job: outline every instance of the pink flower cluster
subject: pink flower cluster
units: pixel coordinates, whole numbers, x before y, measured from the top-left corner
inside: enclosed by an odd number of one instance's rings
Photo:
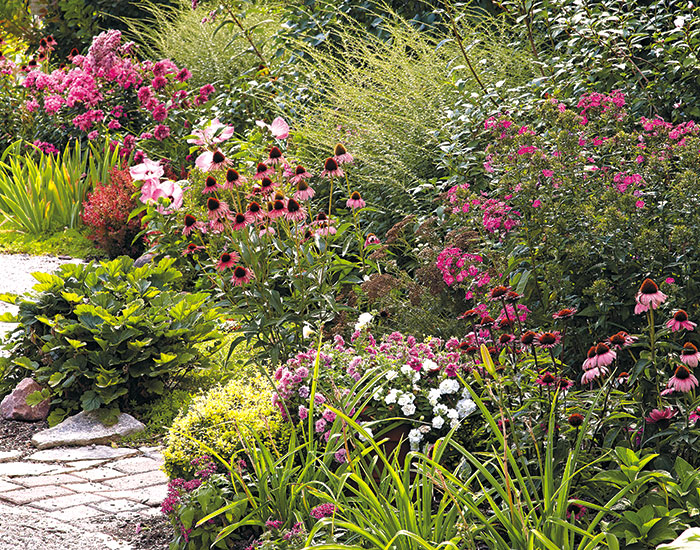
[[[490,276],[481,266],[483,259],[480,255],[464,252],[460,249],[455,247],[445,249],[439,253],[436,261],[436,265],[442,274],[444,282],[449,286],[471,280],[476,286],[481,287],[490,284]]]

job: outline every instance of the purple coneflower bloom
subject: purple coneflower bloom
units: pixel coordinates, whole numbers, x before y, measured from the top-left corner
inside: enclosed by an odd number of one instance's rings
[[[289,199],[287,203],[287,209],[286,218],[291,221],[301,222],[306,216],[306,212],[304,210],[295,199]]]
[[[609,373],[608,367],[601,366],[599,367],[593,367],[586,371],[583,375],[581,381],[582,384],[587,384],[592,382],[598,378],[605,376]]]
[[[268,166],[264,163],[258,163],[256,169],[256,173],[253,179],[262,180],[263,178],[267,178],[275,173],[274,168]]]
[[[248,269],[242,266],[238,265],[233,268],[233,276],[231,280],[234,286],[241,286],[247,284],[251,281],[253,277],[253,273]]]
[[[522,344],[526,346],[533,346],[537,338],[537,334],[533,331],[526,331],[526,332],[522,334],[520,340]]]
[[[676,369],[674,375],[668,382],[667,387],[675,390],[681,393],[687,393],[698,386],[698,380],[685,365],[679,365]]]
[[[285,216],[287,212],[285,201],[280,199],[276,199],[272,204],[272,206],[269,210],[268,215],[271,219],[274,219]]]
[[[665,325],[673,332],[680,330],[682,328],[688,331],[691,331],[695,329],[697,324],[689,321],[687,313],[683,310],[679,310],[674,313],[672,318]]]
[[[207,200],[207,215],[210,220],[217,220],[220,218],[225,218],[229,214],[229,210],[228,205],[224,202],[214,197],[209,197]]]
[[[558,380],[554,375],[547,371],[539,376],[535,381],[535,384],[546,387],[551,388],[556,387]]]
[[[191,214],[186,214],[184,218],[184,227],[182,233],[183,236],[187,236],[191,234],[195,229],[201,229],[202,224]]]
[[[338,163],[333,157],[330,157],[325,160],[324,165],[324,169],[320,175],[323,176],[335,176],[340,177],[344,176],[344,172],[340,169]]]
[[[381,244],[381,242],[377,236],[373,233],[368,234],[368,235],[364,244],[364,247],[367,248],[368,246]]]
[[[596,350],[597,346],[592,346],[587,353],[587,357],[584,361],[582,365],[583,370],[588,370],[596,366],[595,360],[596,356]]]
[[[649,415],[645,420],[650,424],[654,424],[658,425],[660,429],[664,429],[668,427],[672,419],[677,415],[678,411],[670,407],[666,407],[662,410],[658,409],[653,409]]]
[[[608,345],[604,343],[599,343],[596,347],[595,365],[599,367],[604,366],[610,365],[616,358],[616,352],[610,349]]]
[[[231,163],[219,149],[215,151],[206,151],[196,158],[195,165],[204,172],[208,172],[218,170]]]
[[[629,335],[626,331],[621,331],[611,336],[608,340],[609,344],[617,349],[621,349],[630,345],[638,338]]]
[[[202,194],[212,193],[221,188],[216,179],[212,176],[208,176],[205,181],[204,187],[202,190]]]
[[[569,416],[568,421],[571,426],[575,428],[578,428],[583,425],[584,421],[584,417],[580,414],[578,413],[574,413]]]
[[[259,203],[252,201],[248,206],[246,213],[246,218],[247,216],[249,222],[260,220],[265,218],[265,213]]]
[[[489,300],[500,300],[501,298],[506,296],[509,290],[506,286],[499,285],[491,289],[489,296]]]
[[[350,208],[356,209],[360,208],[364,208],[366,205],[365,201],[361,197],[360,193],[354,190],[351,195],[346,204]]]
[[[243,229],[250,223],[251,223],[247,215],[242,213],[236,213],[232,218],[232,229],[237,231]]]
[[[577,312],[578,311],[574,308],[565,308],[552,315],[553,320],[554,319],[565,319],[573,317]]]
[[[560,333],[557,331],[553,331],[551,332],[543,332],[537,336],[537,343],[542,347],[547,349],[551,349],[559,343],[561,339]]]
[[[235,252],[230,253],[226,252],[221,255],[216,267],[217,270],[222,271],[228,268],[232,268],[241,257]]]
[[[263,196],[266,196],[273,192],[275,184],[269,177],[265,177],[261,179],[260,191]]]
[[[185,255],[191,254],[195,252],[204,248],[203,246],[198,246],[193,243],[189,243],[185,248],[182,253],[183,257]]]
[[[294,171],[292,176],[290,178],[290,182],[294,184],[298,184],[305,179],[311,178],[312,176],[302,165],[298,165]]]
[[[270,149],[268,158],[263,163],[269,166],[272,166],[286,162],[279,147],[274,146]]]
[[[655,282],[648,278],[644,280],[636,297],[637,304],[634,311],[637,314],[645,312],[650,309],[648,308],[655,309],[667,299],[667,296],[661,292]]]
[[[308,183],[300,179],[297,184],[297,190],[293,196],[298,200],[309,200],[315,195],[315,191],[308,185]]]
[[[225,187],[228,189],[232,189],[236,186],[240,186],[244,184],[247,180],[239,174],[235,169],[229,168],[226,174],[226,183]]]
[[[700,353],[695,345],[687,341],[684,345],[680,355],[680,361],[692,368],[697,367],[700,360]]]
[[[352,164],[354,160],[352,156],[348,153],[346,149],[342,144],[338,143],[334,149],[334,159],[338,165],[347,164],[345,163]]]

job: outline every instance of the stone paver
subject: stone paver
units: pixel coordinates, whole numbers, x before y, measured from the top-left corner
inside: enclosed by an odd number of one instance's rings
[[[90,481],[99,481],[116,478],[125,477],[124,473],[109,467],[99,467],[97,468],[76,472],[72,475]]]
[[[166,483],[167,479],[166,475],[161,471],[153,471],[139,474],[128,475],[122,478],[107,480],[103,483],[118,490],[122,490],[137,489],[150,486]]]
[[[159,470],[162,464],[161,462],[145,457],[134,457],[121,460],[114,464],[114,468],[126,474],[134,474],[152,471]]]
[[[33,507],[48,511],[55,511],[60,510],[74,506],[93,503],[105,500],[105,497],[89,493],[72,493],[67,495],[35,501],[31,503]]]
[[[13,482],[26,487],[33,487],[51,485],[59,485],[69,483],[80,483],[84,481],[83,479],[69,474],[58,474],[56,475],[49,475],[15,478],[14,477]],[[2,490],[2,485],[0,485],[0,493]]]
[[[8,462],[6,463],[0,463],[0,477],[4,476],[13,477],[36,475],[50,473],[61,473],[62,468],[54,464],[19,462]]]
[[[124,448],[115,448],[103,445],[90,446],[67,449],[50,449],[38,451],[25,458],[28,460],[42,462],[68,462],[88,460],[111,459],[122,458],[137,455],[140,452],[136,449]]]
[[[78,505],[49,513],[48,514],[49,516],[56,519],[68,522],[76,521],[79,522],[85,519],[98,516],[103,515],[103,511],[97,509],[86,505]]]
[[[22,452],[17,450],[11,451],[0,451],[0,463],[14,461],[22,456]]]
[[[112,513],[138,511],[147,508],[146,506],[127,499],[118,499],[116,500],[109,499],[94,503],[94,507],[105,512]]]
[[[2,499],[13,504],[20,505],[42,502],[45,499],[57,497],[61,497],[74,494],[71,490],[60,486],[41,486],[10,491],[3,494]]]

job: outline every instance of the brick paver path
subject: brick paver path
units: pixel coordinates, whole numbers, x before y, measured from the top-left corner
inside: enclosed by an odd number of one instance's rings
[[[93,446],[74,448],[59,448],[33,452],[21,458],[11,453],[0,453],[0,501],[14,505],[42,511],[52,518],[70,523],[103,516],[137,512],[141,515],[154,515],[160,513],[159,507],[167,492],[167,477],[161,470],[163,459],[157,448],[119,449],[106,446]]]

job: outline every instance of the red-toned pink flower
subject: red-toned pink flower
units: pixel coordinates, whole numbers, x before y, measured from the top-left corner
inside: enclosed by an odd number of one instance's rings
[[[673,332],[683,329],[690,331],[694,330],[697,326],[696,323],[690,322],[687,313],[683,310],[679,310],[674,313],[672,318],[665,325]]]
[[[678,414],[677,410],[670,407],[666,407],[662,410],[658,409],[653,409],[649,415],[645,419],[647,423],[657,425],[660,429],[664,429],[668,427],[672,419]]]
[[[680,361],[692,368],[697,367],[700,361],[700,353],[695,345],[689,342],[686,342],[683,347],[680,354]]]
[[[607,375],[610,371],[606,367],[593,367],[586,371],[583,375],[581,381],[582,384],[587,384],[592,382],[597,379]]]
[[[697,407],[694,411],[690,413],[689,417],[689,421],[693,423],[696,423],[699,419],[700,421],[700,407]]]
[[[183,256],[187,255],[192,254],[197,251],[204,249],[204,248],[205,247],[196,245],[193,243],[189,243],[185,248],[182,253]]]
[[[204,186],[202,190],[202,194],[207,194],[212,193],[222,188],[218,183],[216,179],[212,176],[208,176],[205,181]]]
[[[258,163],[256,167],[256,173],[254,179],[258,180],[262,180],[271,176],[275,174],[274,168],[268,166],[264,163]]]
[[[610,365],[614,361],[616,357],[616,352],[611,349],[606,343],[601,342],[596,346],[596,350],[595,365],[599,367],[604,366]]]
[[[557,345],[561,341],[561,337],[559,331],[553,331],[551,332],[543,332],[537,336],[537,344],[541,347],[548,349],[551,349]]]
[[[572,317],[577,313],[577,309],[573,308],[565,308],[552,315],[553,320],[554,319],[567,319]]]
[[[276,184],[268,177],[264,177],[261,181],[260,188],[260,192],[263,196],[267,196],[273,192]]]
[[[255,201],[253,201],[247,206],[246,216],[248,219],[249,223],[260,220],[265,219],[266,215],[261,205]]]
[[[224,218],[228,216],[230,212],[228,206],[225,202],[218,199],[214,197],[209,197],[207,200],[207,215],[210,220],[219,220],[220,218]]]
[[[186,214],[184,220],[184,226],[182,232],[183,236],[187,236],[191,234],[194,230],[206,231],[205,225],[198,221],[194,216],[190,214]]]
[[[596,365],[595,358],[596,360],[596,350],[597,346],[593,345],[595,346],[590,347],[587,353],[587,357],[584,361],[581,368],[585,371],[595,367]]]
[[[208,172],[218,170],[230,164],[230,162],[218,148],[216,151],[206,151],[199,155],[194,164],[203,172]]]
[[[513,334],[507,333],[499,336],[499,344],[504,345],[510,344],[516,340],[516,338]]]
[[[355,209],[364,208],[366,205],[365,201],[361,197],[360,193],[354,190],[351,195],[346,204],[350,208]]]
[[[225,189],[232,189],[236,187],[236,186],[240,186],[246,183],[246,178],[240,175],[235,169],[229,168],[226,174],[226,180]]]
[[[506,297],[509,291],[508,287],[500,285],[491,289],[489,296],[489,300],[499,300]]]
[[[251,222],[246,214],[242,213],[237,213],[231,218],[232,224],[232,229],[237,231],[245,228]]]
[[[299,222],[305,219],[306,213],[304,210],[296,200],[292,198],[287,201],[287,207],[286,218],[291,221]]]
[[[297,184],[297,189],[294,195],[297,200],[309,200],[315,195],[315,191],[309,186],[307,182],[300,180]]]
[[[235,252],[224,252],[220,257],[216,267],[217,270],[222,271],[228,268],[232,268],[240,259],[240,256]]]
[[[269,166],[274,166],[278,164],[284,163],[286,162],[281,151],[278,146],[274,146],[270,149],[268,157],[263,163]]]
[[[578,521],[585,515],[587,511],[586,507],[576,503],[572,502],[567,505],[566,517],[568,521],[572,519],[572,518],[576,521]]]
[[[645,312],[650,308],[653,310],[658,308],[667,298],[665,294],[661,292],[655,282],[648,278],[644,280],[636,297],[637,304],[634,311],[637,314]]]
[[[305,179],[311,178],[312,174],[307,171],[303,166],[299,165],[295,168],[292,176],[290,178],[290,182],[297,185]]]
[[[377,245],[381,244],[381,242],[379,238],[373,233],[369,233],[366,238],[364,245],[365,249],[366,248],[373,245]]]
[[[553,388],[557,386],[558,380],[556,376],[548,371],[538,376],[534,383],[544,387]]]
[[[272,204],[272,205],[268,212],[268,216],[272,219],[276,219],[285,216],[287,212],[286,204],[284,200],[280,199],[276,199]]]
[[[567,377],[561,377],[558,381],[558,387],[560,391],[560,392],[565,393],[575,385],[574,381],[566,378]]]
[[[340,177],[344,176],[344,172],[340,168],[337,161],[332,157],[330,157],[325,160],[324,165],[324,170],[319,174],[323,177],[324,176],[333,176]]]
[[[234,286],[241,286],[250,283],[253,277],[253,273],[247,268],[239,265],[233,268],[233,276],[231,280]]]
[[[345,163],[352,164],[354,161],[353,157],[348,153],[346,149],[342,144],[338,143],[334,149],[334,159],[338,165],[347,164]]]
[[[668,382],[667,387],[672,389],[681,393],[687,393],[698,386],[698,380],[685,365],[679,365],[676,369],[674,375]]]
[[[608,343],[615,348],[619,350],[632,344],[638,339],[630,335],[625,331],[621,331],[611,336],[608,340]]]
[[[520,339],[521,343],[525,346],[532,346],[536,343],[537,339],[537,334],[533,331],[527,331],[522,334]]]

